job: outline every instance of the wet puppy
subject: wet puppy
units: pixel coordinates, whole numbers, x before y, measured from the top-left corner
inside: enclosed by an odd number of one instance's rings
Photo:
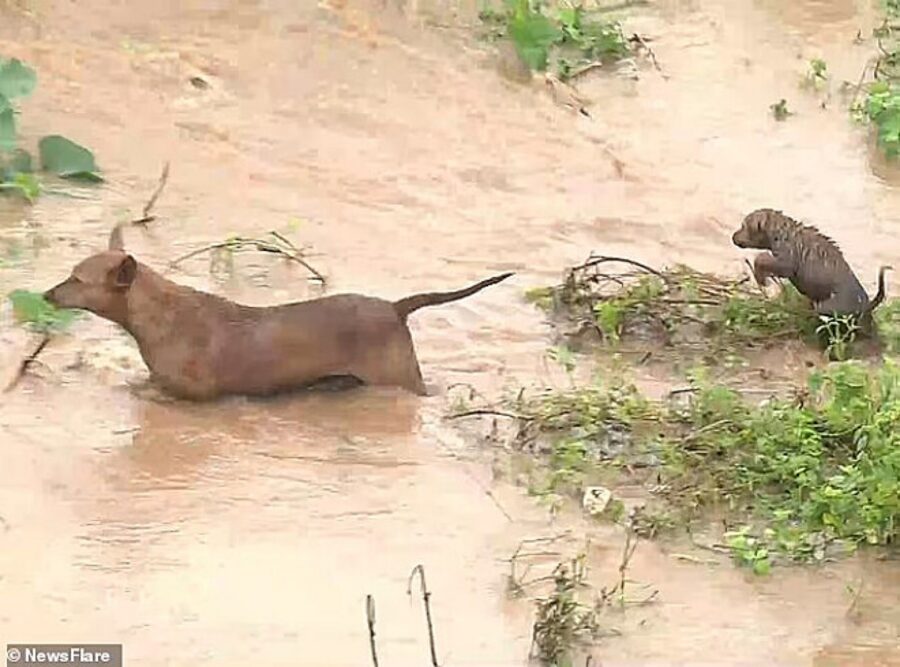
[[[67,279],[46,292],[45,298],[58,307],[83,309],[123,326],[135,339],[154,380],[168,393],[184,399],[205,400],[228,394],[265,395],[313,384],[328,378],[351,377],[368,384],[397,386],[424,396],[424,385],[406,319],[415,310],[462,299],[513,275],[508,272],[456,291],[415,294],[394,302],[357,294],[345,294],[269,307],[249,307],[169,281],[124,251],[119,231],[110,236],[110,248],[79,263]]]
[[[780,211],[769,209],[758,209],[745,217],[740,228],[732,236],[733,243],[738,247],[769,250],[756,256],[753,265],[754,275],[759,285],[764,285],[770,277],[786,278],[803,294],[812,301],[817,313],[821,315],[857,315],[866,329],[871,328],[871,313],[885,298],[884,272],[891,267],[884,266],[879,268],[877,293],[871,300],[848,264],[837,244],[814,227],[797,222]]]

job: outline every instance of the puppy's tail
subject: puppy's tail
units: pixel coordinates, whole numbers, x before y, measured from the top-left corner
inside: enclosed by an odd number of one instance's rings
[[[892,266],[882,266],[879,268],[878,279],[878,286],[876,295],[874,297],[869,303],[866,308],[866,312],[870,313],[881,304],[885,297],[885,284],[884,275],[887,270],[892,270]]]
[[[398,300],[393,304],[396,311],[401,318],[405,318],[411,313],[421,308],[438,305],[462,299],[472,295],[487,287],[498,283],[513,275],[513,272],[507,272],[482,281],[466,288],[450,292],[434,292],[417,294]]]

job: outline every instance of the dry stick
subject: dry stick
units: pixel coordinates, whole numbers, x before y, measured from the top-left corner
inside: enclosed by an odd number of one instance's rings
[[[375,667],[379,666],[377,655],[375,639],[375,605],[373,596],[369,593],[366,598],[366,611],[371,653],[373,665]]]
[[[139,224],[143,225],[155,220],[155,215],[150,214],[157,200],[161,194],[168,180],[170,165],[168,161],[164,165],[157,187],[144,207],[140,218],[132,221],[132,224]]]
[[[631,265],[653,274],[667,282],[666,276],[661,272],[640,262],[626,258],[613,256],[600,256],[590,258],[584,263],[571,269],[571,273],[593,267],[603,263],[612,262],[619,262]]]
[[[649,45],[644,37],[637,33],[633,33],[631,40],[636,42],[644,49],[645,49],[654,67],[664,78],[668,78],[662,70],[656,58],[655,53]]]
[[[50,335],[44,333],[38,344],[32,352],[24,357],[20,363],[16,373],[4,389],[4,393],[11,391],[18,383],[24,375],[28,367],[35,361],[37,357],[50,341]]]
[[[427,589],[424,567],[420,564],[413,568],[408,581],[407,595],[411,596],[412,592],[412,582],[417,572],[420,575],[421,587],[426,616],[427,625],[429,636],[429,641],[431,657],[433,667],[439,667],[437,661],[430,607],[430,598],[431,594]]]
[[[239,248],[245,246],[251,246],[261,252],[267,252],[280,255],[303,266],[319,281],[324,284],[326,280],[322,274],[296,253],[283,249],[276,245],[261,239],[255,239],[238,237],[230,240],[206,245],[183,255],[170,262],[170,267],[174,267],[186,260],[204,253],[224,248]]]
[[[517,414],[488,409],[474,409],[465,411],[444,416],[445,420],[452,420],[476,416],[486,415],[503,417],[521,421],[532,421],[536,418]]]
[[[571,81],[582,76],[587,73],[596,69],[604,67],[602,61],[593,61],[571,72],[568,77],[568,80]]]

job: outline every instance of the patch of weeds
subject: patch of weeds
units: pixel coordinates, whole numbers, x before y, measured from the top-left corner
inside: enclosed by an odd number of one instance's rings
[[[758,575],[765,575],[771,572],[771,562],[768,548],[757,538],[751,535],[749,527],[743,527],[738,530],[725,533],[726,543],[732,554],[733,558],[739,565],[752,568],[753,572]]]
[[[9,293],[9,298],[12,304],[14,316],[19,323],[23,324],[33,331],[46,334],[58,333],[66,330],[78,316],[78,311],[67,309],[60,309],[46,301],[41,293],[19,289]]]
[[[0,58],[0,191],[15,192],[31,202],[41,193],[41,183],[36,175],[31,154],[26,150],[18,146],[18,136],[15,117],[18,113],[13,104],[14,100],[26,97],[32,93],[37,83],[37,76],[32,69],[18,60]],[[41,169],[63,178],[79,179],[94,182],[101,181],[93,155],[86,149],[60,135],[50,135],[41,139],[38,146]]]
[[[896,355],[900,354],[900,299],[889,299],[873,312],[873,317],[876,324],[879,339],[884,349],[887,354]]]
[[[877,143],[889,159],[896,158],[900,153],[900,38],[898,34],[900,11],[896,2],[890,1],[885,4],[886,17],[882,24],[873,31],[873,36],[877,44],[877,53],[873,60],[867,65],[860,80],[865,95],[860,101],[855,95],[851,108],[851,114],[857,121],[869,123],[875,126],[877,133]],[[872,81],[863,87],[862,82],[870,68],[872,73]]]
[[[653,534],[658,528],[715,514],[742,528],[725,536],[736,561],[763,573],[777,560],[800,561],[818,560],[855,549],[859,544],[886,545],[897,543],[900,524],[900,365],[888,361],[875,369],[857,362],[834,363],[810,376],[808,386],[792,396],[751,403],[730,387],[707,384],[700,373],[694,376],[689,400],[649,401],[632,387],[599,385],[545,393],[533,398],[520,396],[513,404],[521,422],[512,445],[537,456],[547,468],[545,492],[578,496],[594,480],[603,477],[608,489],[619,483],[641,481],[665,508],[647,513],[650,518],[639,526],[644,534]]]
[[[807,86],[815,89],[819,88],[828,82],[829,76],[827,68],[827,63],[822,59],[816,59],[810,60],[808,70],[805,75],[804,82]]]
[[[585,556],[581,555],[568,562],[557,565],[552,574],[554,588],[548,597],[537,600],[532,640],[532,654],[544,665],[556,667],[572,666],[574,657],[573,650],[580,645],[588,643],[596,637],[599,631],[599,625],[595,608],[578,601],[578,590],[585,586],[586,575]]]
[[[708,351],[711,346],[719,350],[736,345],[764,344],[791,338],[814,339],[817,321],[808,301],[788,284],[776,298],[768,298],[745,279],[732,279],[698,272],[682,265],[659,271],[629,260],[607,257],[592,257],[587,262],[568,271],[562,284],[549,290],[532,290],[532,301],[550,313],[571,320],[580,328],[593,328],[607,344],[616,344],[627,336],[652,340],[665,346],[692,347]],[[625,269],[612,268],[625,265]]]
[[[779,101],[770,105],[770,109],[776,121],[784,121],[794,113],[789,110],[785,99],[780,99]]]
[[[522,60],[531,70],[542,71],[553,68],[563,81],[577,73],[580,68],[600,63],[616,62],[633,54],[633,43],[625,37],[618,22],[605,19],[579,5],[560,5],[555,12],[538,0],[506,0],[502,9],[484,8],[478,16],[496,35],[509,37]]]
[[[565,346],[556,346],[548,349],[548,356],[565,370],[567,374],[571,375],[574,371],[576,366],[575,356],[571,349]]]
[[[841,316],[824,316],[820,317],[820,323],[815,332],[825,341],[827,355],[830,360],[837,361],[844,361],[848,359],[850,350],[860,328],[856,318],[851,315]]]

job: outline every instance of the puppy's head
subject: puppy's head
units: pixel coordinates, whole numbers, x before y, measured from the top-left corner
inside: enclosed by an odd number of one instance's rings
[[[759,209],[750,213],[743,219],[741,227],[733,234],[732,239],[734,245],[744,248],[769,249],[770,245],[768,230],[769,221],[774,211],[770,209]]]
[[[57,307],[87,310],[110,320],[121,322],[127,310],[127,294],[137,274],[138,266],[133,257],[121,250],[108,250],[89,257],[75,266],[71,274],[66,280],[47,291],[44,295],[45,299]]]

